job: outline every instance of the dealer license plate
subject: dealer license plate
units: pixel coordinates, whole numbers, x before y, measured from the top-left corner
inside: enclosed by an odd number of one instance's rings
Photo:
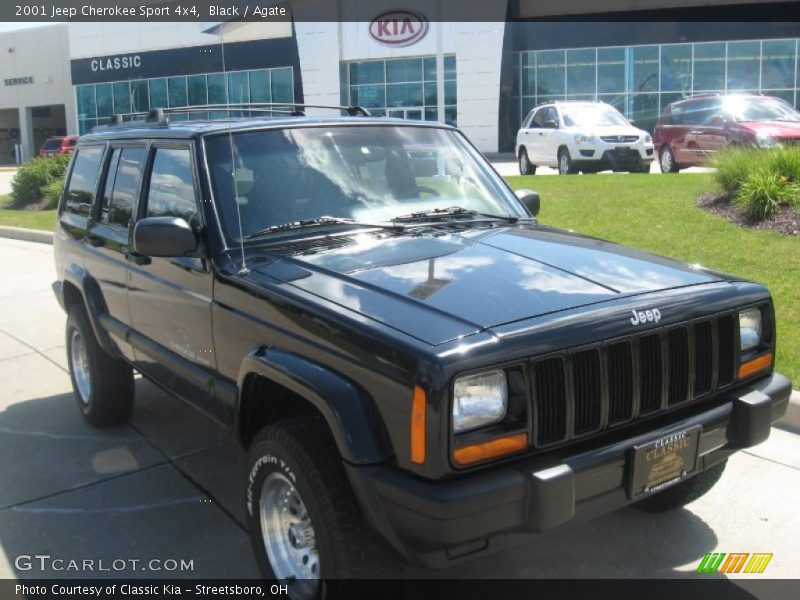
[[[694,472],[696,468],[698,445],[701,427],[696,426],[684,430],[680,430],[660,437],[649,442],[633,447],[629,459],[630,470],[628,494],[631,499],[656,492],[676,484]]]

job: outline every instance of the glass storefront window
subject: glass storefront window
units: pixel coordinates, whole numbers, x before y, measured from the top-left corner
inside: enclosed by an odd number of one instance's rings
[[[131,83],[131,90],[132,112],[145,112],[149,110],[149,95],[147,81],[141,80],[136,80]]]
[[[777,96],[800,106],[800,67],[798,39],[710,42],[576,49],[532,50],[515,53],[512,62],[518,77],[513,80],[513,98],[519,109],[509,120],[517,125],[533,106],[552,101],[586,99],[603,101],[613,105],[644,128],[652,127],[659,113],[670,103],[681,98],[703,93],[754,92]]]
[[[632,75],[628,91],[632,93],[637,93],[658,91],[659,87],[659,46],[640,46],[631,48],[632,54]]]
[[[91,85],[77,86],[77,93],[78,113],[79,119],[94,118],[96,113],[95,86]]]
[[[131,113],[131,99],[130,86],[129,82],[125,81],[123,82],[118,82],[113,84],[113,93],[114,113],[121,114]]]
[[[689,92],[692,88],[692,48],[691,44],[682,44],[680,45],[668,45],[662,46],[661,53],[661,79],[660,90],[663,92]]]
[[[727,89],[732,91],[747,90],[759,90],[760,62],[760,42],[755,42],[733,42],[728,44],[727,61]]]
[[[208,103],[208,99],[206,81],[206,75],[195,75],[187,77],[188,105],[204,105]]]
[[[761,76],[761,89],[786,89],[795,87],[795,74],[796,40],[786,40],[772,41],[768,40],[763,42],[762,49]]]
[[[113,113],[113,96],[111,84],[101,84],[96,86],[96,99],[97,117],[110,117]]]
[[[247,72],[233,72],[228,74],[228,101],[232,104],[241,104],[249,102],[249,81]]]
[[[154,109],[166,107],[168,106],[167,81],[163,79],[155,79],[149,80],[150,103],[150,107]]]
[[[342,104],[361,105],[375,114],[386,114],[391,117],[414,119],[438,120],[438,106],[439,98],[436,57],[428,57],[346,62],[340,71],[348,79],[342,82]],[[455,120],[457,102],[455,56],[444,56],[444,91],[445,119]]]
[[[271,97],[269,77],[269,70],[257,70],[249,72],[250,102],[259,103],[267,103],[271,101]]]
[[[565,51],[561,50],[556,51],[543,51],[537,52],[537,94],[542,95],[565,94]]]
[[[294,101],[293,79],[293,70],[290,68],[271,69],[271,88],[272,102],[288,102],[290,103]]]
[[[626,89],[625,80],[625,66],[626,64],[624,48],[599,48],[597,52],[598,68],[597,83],[598,89],[598,93],[621,93]]]
[[[182,76],[180,77],[172,77],[168,79],[169,107],[183,107],[187,105],[187,78]]]
[[[567,69],[567,86],[566,93],[571,96],[577,94],[594,94],[596,86],[596,51],[593,49],[585,49],[581,50],[568,50],[566,59]]]
[[[224,104],[227,102],[226,95],[226,89],[225,78],[222,73],[207,74],[208,102],[210,104]]]

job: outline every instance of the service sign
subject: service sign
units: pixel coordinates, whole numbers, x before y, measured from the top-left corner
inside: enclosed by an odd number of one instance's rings
[[[392,10],[380,14],[371,21],[369,29],[371,37],[381,44],[396,47],[409,46],[424,38],[428,29],[428,21],[421,13],[407,10]]]

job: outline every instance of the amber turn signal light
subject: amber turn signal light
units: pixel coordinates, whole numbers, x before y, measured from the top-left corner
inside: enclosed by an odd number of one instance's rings
[[[424,463],[426,454],[426,438],[425,434],[426,426],[426,395],[423,389],[419,386],[415,386],[413,396],[411,419],[411,461],[416,464],[420,464]]]
[[[772,353],[767,353],[741,364],[739,368],[739,379],[744,379],[754,374],[767,368],[772,364],[773,358]]]
[[[527,433],[520,433],[493,439],[488,441],[475,444],[467,445],[456,448],[453,454],[453,457],[457,465],[463,466],[495,458],[523,450],[527,447]]]

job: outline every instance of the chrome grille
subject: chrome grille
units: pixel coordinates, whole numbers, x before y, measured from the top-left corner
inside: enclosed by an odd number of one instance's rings
[[[632,135],[620,135],[616,136],[600,136],[600,138],[603,142],[610,143],[631,143],[636,141],[639,139],[638,136]]]
[[[735,319],[733,314],[726,314],[718,317],[670,327],[659,331],[582,348],[560,355],[533,361],[531,369],[536,446],[546,446],[606,429],[671,408],[690,404],[697,399],[734,382],[736,351]]]

